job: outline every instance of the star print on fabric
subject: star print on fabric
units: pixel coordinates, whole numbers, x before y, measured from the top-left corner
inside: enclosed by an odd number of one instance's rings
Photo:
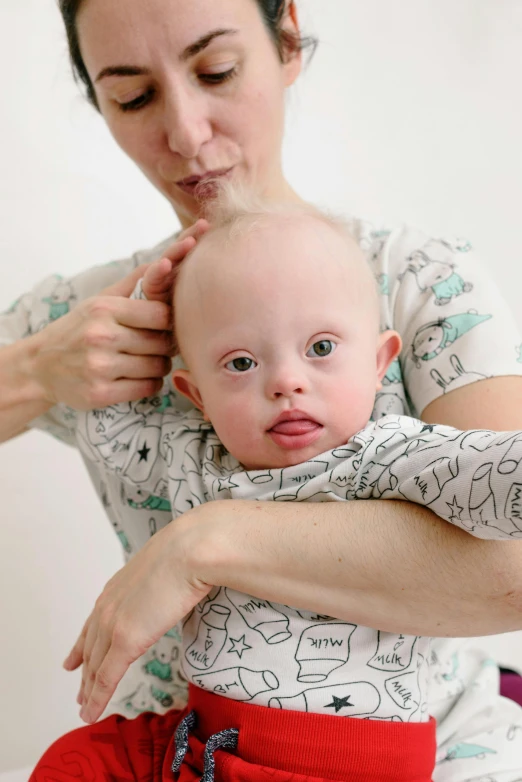
[[[245,634],[240,639],[236,640],[237,639],[230,638],[232,645],[228,652],[229,653],[237,653],[240,659],[242,658],[242,654],[247,650],[253,648],[245,643]]]
[[[324,708],[334,708],[336,714],[344,708],[350,706],[354,706],[349,701],[350,695],[343,698],[339,698],[333,695],[333,701],[331,704],[327,704]]]
[[[421,434],[427,431],[431,434],[434,431],[435,427],[434,425],[424,425],[422,429],[421,430]]]
[[[238,485],[233,482],[232,476],[225,477],[227,478],[218,479],[218,492],[220,492],[227,489],[238,488]]]
[[[456,499],[456,496],[453,497],[453,503],[446,502],[447,505],[451,512],[450,521],[455,520],[460,520],[460,515],[463,511],[463,507],[459,506]]]
[[[143,461],[148,461],[148,453],[149,455],[151,449],[147,447],[147,442],[145,441],[143,446],[141,450],[138,450],[139,457],[139,464]]]

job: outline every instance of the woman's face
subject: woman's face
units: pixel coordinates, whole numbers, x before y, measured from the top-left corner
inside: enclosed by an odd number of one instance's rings
[[[78,30],[82,54],[96,93],[100,109],[116,141],[155,186],[173,205],[183,225],[191,224],[201,211],[201,198],[195,198],[195,184],[212,173],[254,183],[269,197],[282,196],[286,187],[281,168],[281,145],[283,132],[285,88],[294,82],[300,70],[300,56],[283,65],[255,0],[84,0],[78,18]]]

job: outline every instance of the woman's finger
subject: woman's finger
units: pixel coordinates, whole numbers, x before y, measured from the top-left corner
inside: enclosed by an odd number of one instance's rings
[[[79,691],[76,699],[77,703],[81,706],[83,705],[84,695],[84,686],[83,675]]]
[[[105,301],[112,317],[120,325],[136,329],[144,329],[162,331],[170,331],[172,320],[171,308],[168,304],[158,301],[133,300],[122,297],[111,298],[107,297]],[[95,306],[101,306],[99,298]]]
[[[205,218],[200,218],[191,226],[183,231],[178,237],[178,241],[182,240],[189,236],[199,239],[204,233],[209,230],[210,226],[209,222]]]
[[[125,354],[119,354],[115,356],[110,376],[116,380],[123,379],[136,380],[147,378],[162,378],[169,374],[171,367],[171,360],[166,356],[133,356]]]
[[[125,379],[113,381],[96,400],[96,407],[101,408],[121,403],[138,401],[144,398],[157,395],[163,387],[164,383],[163,378],[150,378],[141,380],[125,380]]]
[[[169,303],[172,288],[173,276],[173,263],[168,257],[164,257],[154,262],[153,262],[147,270],[142,280],[142,289],[146,298],[150,300],[160,300]]]
[[[178,239],[175,243],[165,250],[164,257],[170,260],[174,265],[174,266],[181,262],[189,251],[195,246],[198,236],[191,234]]]
[[[100,631],[98,611],[95,609],[92,614],[92,618],[87,629],[84,646],[83,655],[84,658],[82,672],[82,684],[84,692],[86,687],[91,668],[91,660],[92,652]]]
[[[89,698],[80,711],[80,717],[87,723],[93,723],[101,716],[124,674],[137,657],[123,656],[123,648],[116,649],[115,645],[111,644],[104,659],[97,672],[93,687]]]
[[[66,670],[71,671],[75,670],[83,663],[83,651],[86,634],[92,615],[92,611],[83,626],[83,627],[77,640],[69,654],[63,662],[63,666]]]
[[[96,639],[92,652],[85,678],[85,683],[82,701],[87,704],[94,685],[96,674],[107,654],[110,644],[109,637],[100,630]]]
[[[170,330],[160,331],[144,328],[131,328],[118,324],[114,324],[111,331],[111,340],[113,350],[121,354],[129,354],[136,357],[149,356],[169,356],[172,348],[172,334]]]

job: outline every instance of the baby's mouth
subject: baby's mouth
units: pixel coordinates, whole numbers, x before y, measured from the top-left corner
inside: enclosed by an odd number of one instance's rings
[[[282,421],[272,427],[269,431],[279,434],[290,436],[299,436],[315,430],[320,427],[320,424],[310,419],[300,419],[296,420],[288,420]]]
[[[268,435],[275,444],[280,448],[291,451],[298,450],[309,447],[320,437],[323,426],[319,423],[310,417],[303,411],[294,410],[282,413],[267,431]]]

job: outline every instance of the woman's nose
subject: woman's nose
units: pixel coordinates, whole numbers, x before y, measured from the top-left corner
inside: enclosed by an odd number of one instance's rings
[[[204,96],[194,95],[188,90],[181,91],[172,89],[166,97],[165,104],[165,127],[168,145],[171,151],[187,159],[194,158],[198,156],[202,146],[212,138],[212,126],[208,115],[207,102]]]

